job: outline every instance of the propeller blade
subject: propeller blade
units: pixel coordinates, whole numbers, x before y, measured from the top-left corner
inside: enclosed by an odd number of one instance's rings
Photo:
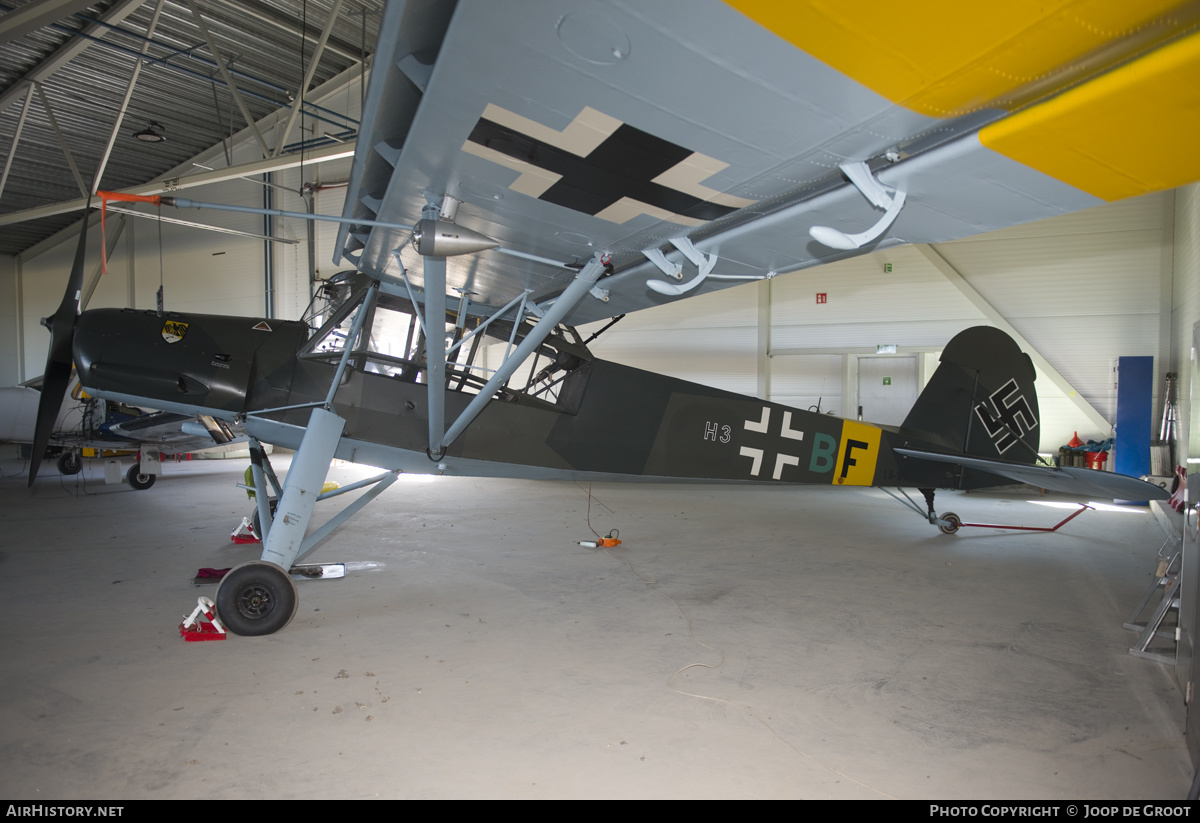
[[[35,480],[67,390],[70,383],[73,356],[72,347],[83,281],[86,252],[88,219],[90,215],[90,208],[84,214],[72,269],[62,301],[53,315],[42,322],[52,332],[37,413],[28,484],[31,488]]]

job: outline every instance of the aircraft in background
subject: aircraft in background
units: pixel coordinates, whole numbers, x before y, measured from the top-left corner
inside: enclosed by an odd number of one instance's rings
[[[901,427],[877,426],[784,407],[593,358],[578,326],[646,307],[903,243],[945,241],[1198,179],[1200,10],[1082,1],[1062,10],[970,9],[947,3],[945,13],[900,16],[859,4],[830,16],[804,3],[775,18],[758,2],[575,3],[556,0],[518,4],[462,1],[389,3],[382,22],[339,244],[358,269],[325,283],[327,301],[309,322],[101,309],[77,313],[84,249],[83,233],[64,300],[55,314],[35,443],[45,443],[74,359],[88,393],[113,401],[244,425],[249,436],[258,510],[266,533],[261,557],[226,575],[215,599],[222,621],[239,634],[270,634],[290,622],[298,601],[288,570],[403,471],[507,477],[784,483],[917,488],[925,494],[928,522],[953,533],[959,518],[934,509],[934,490],[1022,482],[1061,491],[1130,499],[1163,499],[1159,487],[1114,473],[1036,465],[1039,416],[1031,362],[1001,330],[965,329],[946,346],[940,366]],[[310,536],[306,530],[332,457],[383,467],[383,474],[335,492],[370,489]],[[282,484],[261,449],[265,442],[297,450]],[[205,205],[164,196],[155,201],[183,207]]]
[[[41,454],[56,457],[59,474],[70,476],[83,471],[83,449],[141,452],[139,459],[126,470],[125,479],[134,490],[149,489],[156,482],[160,454],[174,455],[205,450],[246,438],[225,423],[200,416],[148,410],[89,396],[73,375],[68,390],[59,409],[46,450]],[[41,397],[42,378],[38,377],[17,386],[0,388],[0,442],[33,444],[37,411]]]

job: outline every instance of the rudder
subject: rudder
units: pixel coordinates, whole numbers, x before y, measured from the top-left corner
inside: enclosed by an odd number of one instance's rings
[[[1003,330],[981,325],[962,331],[949,342],[941,356],[939,366],[903,423],[902,429],[917,434],[949,451],[982,458],[1032,464],[1037,458],[1040,414],[1034,381],[1036,373],[1032,361]]]

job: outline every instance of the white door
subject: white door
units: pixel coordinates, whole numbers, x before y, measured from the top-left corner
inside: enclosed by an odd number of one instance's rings
[[[916,401],[917,395],[918,367],[917,355],[903,356],[863,357],[858,360],[859,405],[862,409],[862,419],[867,422],[889,425],[900,425]]]

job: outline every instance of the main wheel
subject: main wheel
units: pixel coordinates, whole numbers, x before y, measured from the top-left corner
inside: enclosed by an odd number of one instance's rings
[[[58,458],[57,467],[61,475],[74,475],[79,473],[82,469],[82,461],[78,452],[70,451],[66,451]]]
[[[153,486],[156,480],[156,475],[142,473],[140,463],[135,463],[130,468],[126,474],[126,480],[133,489],[138,490],[146,490]]]
[[[271,634],[285,627],[293,618],[297,610],[298,600],[295,584],[287,573],[279,565],[259,560],[249,562],[236,567],[226,574],[219,587],[215,601],[219,618],[230,631],[242,636],[259,636]]]
[[[962,522],[960,518],[954,513],[945,513],[940,516],[941,520],[947,521],[950,525],[939,526],[939,530],[944,534],[950,535],[955,533],[960,529]]]

